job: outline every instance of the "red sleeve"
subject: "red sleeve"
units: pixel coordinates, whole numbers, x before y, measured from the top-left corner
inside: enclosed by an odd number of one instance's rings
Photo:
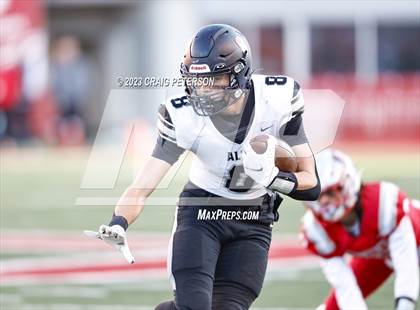
[[[340,310],[335,297],[335,290],[333,289],[332,288],[328,296],[324,302],[325,306],[325,310]]]

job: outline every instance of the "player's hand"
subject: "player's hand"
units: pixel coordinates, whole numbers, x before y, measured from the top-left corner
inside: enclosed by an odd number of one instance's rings
[[[261,154],[256,153],[248,141],[243,150],[243,164],[245,173],[255,181],[263,186],[267,187],[271,183],[278,173],[279,169],[275,165],[275,151],[276,139],[274,136],[270,136],[267,140],[267,148],[265,152]]]
[[[92,231],[84,231],[85,235],[96,238],[100,239],[114,246],[117,250],[121,252],[126,260],[131,264],[135,262],[135,260],[130,250],[127,242],[126,233],[123,227],[119,225],[107,226],[109,225],[101,225],[98,232]]]

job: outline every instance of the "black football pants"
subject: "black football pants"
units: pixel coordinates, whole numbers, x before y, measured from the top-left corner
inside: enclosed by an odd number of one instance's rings
[[[237,310],[248,309],[259,294],[261,290],[267,266],[268,252],[271,240],[271,227],[274,220],[278,205],[273,207],[273,199],[268,195],[260,199],[261,203],[253,206],[205,205],[184,205],[185,198],[215,196],[201,189],[190,190],[184,189],[177,210],[171,242],[169,246],[168,269],[175,294],[175,305],[177,310],[217,310]],[[205,209],[209,212],[220,209],[224,211],[237,211],[238,207],[242,211],[259,212],[259,218],[251,220],[232,219],[228,220],[214,219],[198,219],[200,211],[202,215]]]

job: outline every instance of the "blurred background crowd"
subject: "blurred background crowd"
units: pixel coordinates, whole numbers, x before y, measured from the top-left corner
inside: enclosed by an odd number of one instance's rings
[[[345,99],[347,104],[340,126],[339,138],[345,141],[383,141],[396,140],[410,143],[419,139],[420,125],[419,105],[420,91],[420,36],[419,5],[417,1],[374,1],[358,2],[357,7],[350,1],[270,1],[268,6],[256,2],[144,1],[80,0],[0,0],[1,23],[0,92],[0,138],[3,144],[36,143],[51,145],[82,145],[94,139],[109,93],[117,87],[116,78],[122,76],[148,76],[177,77],[185,43],[198,27],[210,23],[229,23],[241,30],[250,40],[257,73],[281,74],[293,76],[306,88],[323,88],[332,89]],[[133,113],[153,127],[158,102],[141,102],[141,97],[137,105],[131,105]]]

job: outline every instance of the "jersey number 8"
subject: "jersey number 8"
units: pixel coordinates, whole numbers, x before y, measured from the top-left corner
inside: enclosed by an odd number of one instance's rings
[[[282,85],[286,84],[287,80],[287,77],[281,76],[267,76],[265,79],[266,86],[267,85]]]

